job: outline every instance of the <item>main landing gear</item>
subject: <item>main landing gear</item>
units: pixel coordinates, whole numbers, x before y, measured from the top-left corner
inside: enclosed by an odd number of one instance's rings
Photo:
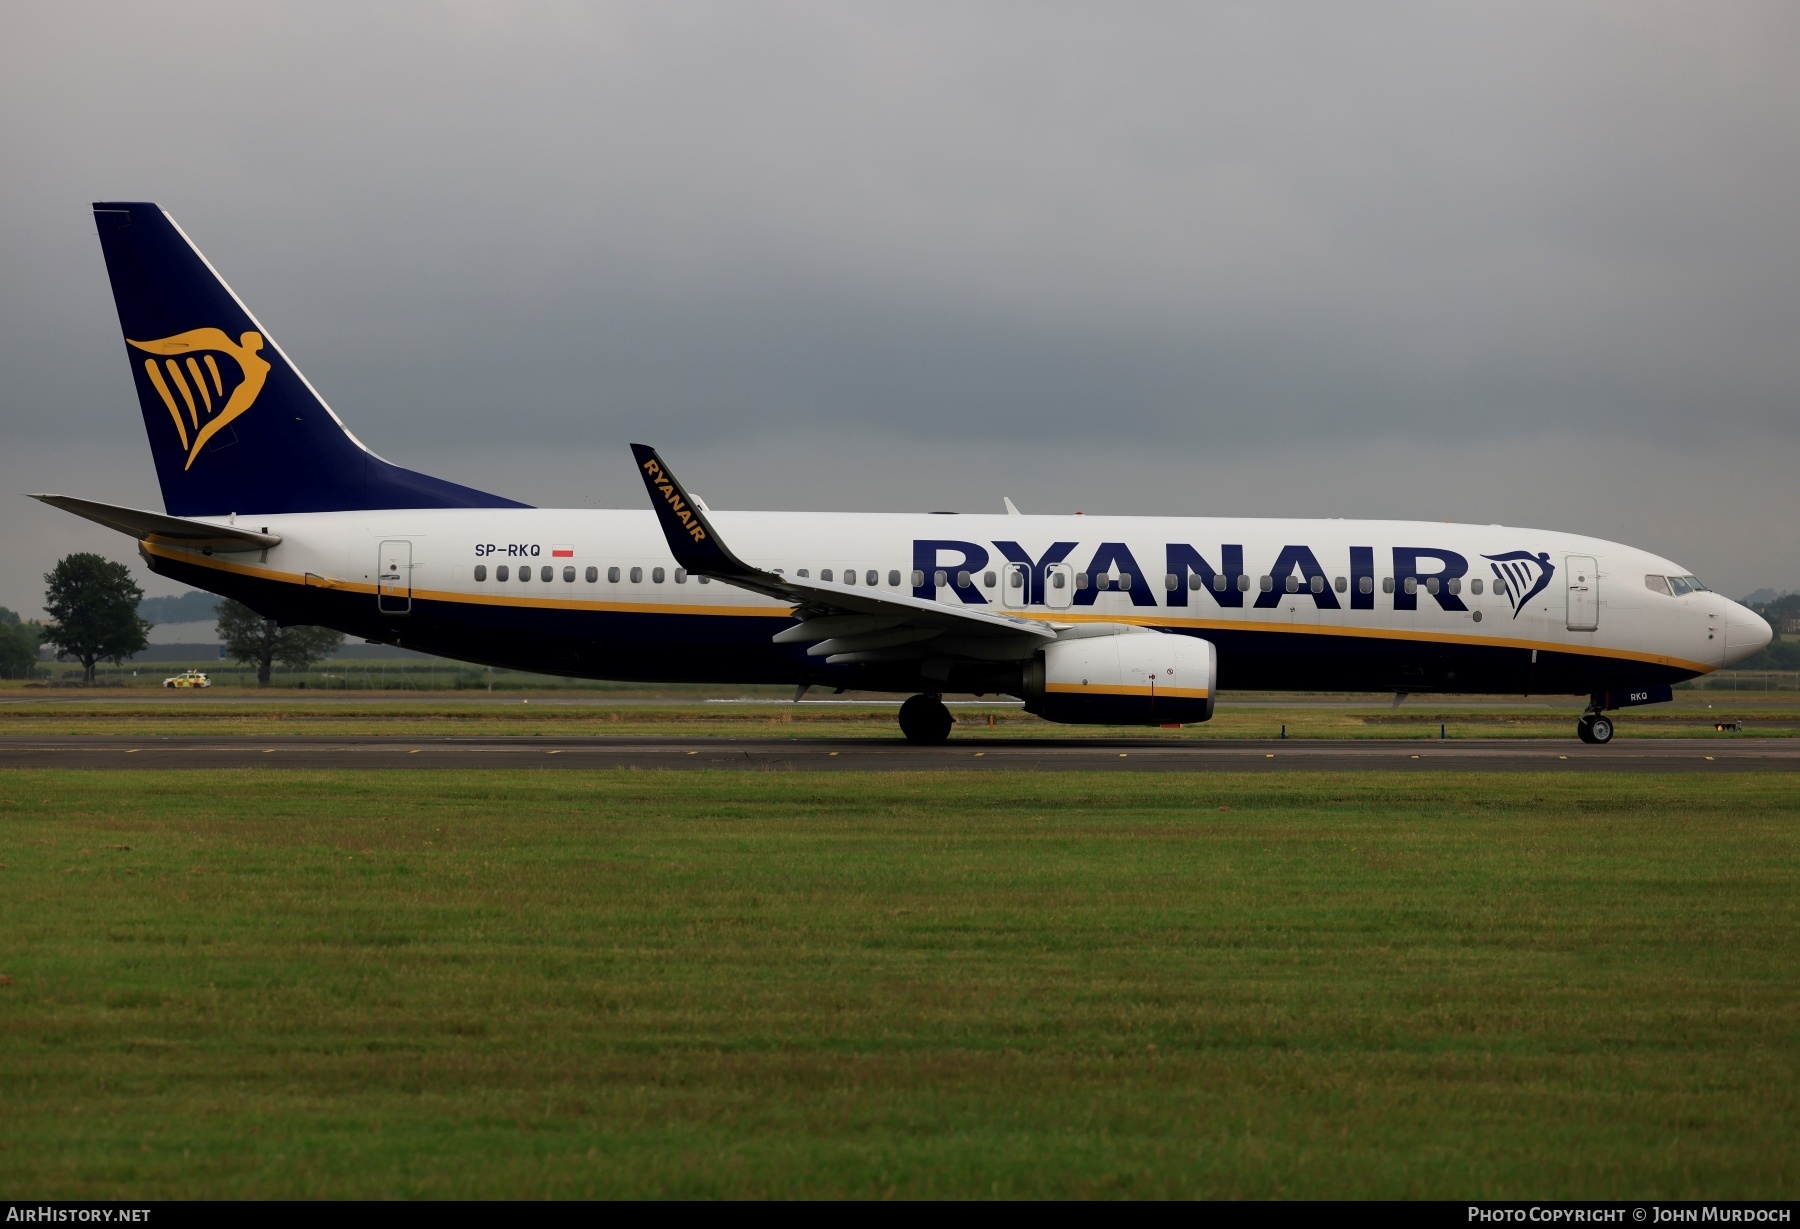
[[[919,745],[938,745],[947,741],[954,719],[937,695],[915,695],[904,702],[900,709],[898,718],[901,731],[909,742]]]
[[[1577,732],[1579,738],[1583,743],[1602,745],[1610,742],[1615,734],[1613,720],[1603,713],[1589,711],[1583,714],[1578,721]]]

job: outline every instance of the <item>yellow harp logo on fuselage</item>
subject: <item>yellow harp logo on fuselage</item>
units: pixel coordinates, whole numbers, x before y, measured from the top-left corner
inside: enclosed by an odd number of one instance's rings
[[[184,469],[190,468],[203,446],[223,428],[250,408],[262,390],[271,365],[258,354],[265,342],[259,332],[245,331],[235,343],[218,328],[202,328],[151,341],[126,340],[129,346],[162,358],[147,358],[142,366],[170,414],[187,457]],[[227,357],[239,370],[235,379],[220,369],[218,355]]]

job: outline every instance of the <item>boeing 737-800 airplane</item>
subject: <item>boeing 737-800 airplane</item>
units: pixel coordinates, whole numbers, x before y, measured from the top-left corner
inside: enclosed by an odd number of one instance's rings
[[[1611,709],[1669,699],[1671,685],[1752,656],[1770,641],[1769,625],[1665,558],[1615,542],[1540,530],[1430,522],[1017,515],[954,515],[715,512],[686,490],[653,449],[632,446],[652,507],[634,512],[537,508],[401,468],[371,453],[348,430],[166,212],[149,203],[96,203],[95,216],[164,500],[163,514],[57,495],[36,498],[133,536],[153,572],[236,599],[285,624],[322,624],[365,639],[484,664],[596,679],[783,684],[909,693],[899,725],[914,742],[942,742],[952,726],[942,693],[1011,694],[1049,721],[1160,725],[1208,720],[1220,688],[1587,695],[1578,736],[1602,744],[1612,737]]]

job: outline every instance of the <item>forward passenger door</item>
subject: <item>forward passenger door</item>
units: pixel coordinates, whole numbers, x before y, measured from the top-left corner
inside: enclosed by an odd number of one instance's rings
[[[1567,629],[1571,631],[1597,631],[1598,615],[1598,578],[1597,561],[1594,557],[1570,555],[1565,558],[1565,573],[1567,589]]]

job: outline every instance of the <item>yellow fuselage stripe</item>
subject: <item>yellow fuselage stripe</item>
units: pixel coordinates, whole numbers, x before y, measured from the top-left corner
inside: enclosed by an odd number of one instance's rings
[[[1123,685],[1093,686],[1084,684],[1046,683],[1045,692],[1064,694],[1097,695],[1165,698],[1204,699],[1209,696],[1209,689],[1204,689]]]

